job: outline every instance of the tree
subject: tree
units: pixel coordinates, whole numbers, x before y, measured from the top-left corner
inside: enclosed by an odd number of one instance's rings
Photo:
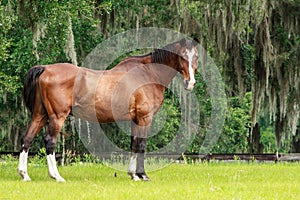
[[[287,0],[277,1],[273,0],[229,1],[222,0],[206,1],[176,0],[166,1],[106,0],[84,1],[67,0],[59,1],[15,0],[5,0],[0,3],[0,108],[1,138],[2,144],[0,149],[16,150],[20,135],[27,125],[29,120],[28,114],[22,103],[21,95],[23,78],[29,68],[34,65],[61,62],[71,62],[80,65],[88,53],[100,42],[106,38],[131,28],[150,27],[160,27],[173,29],[197,38],[218,66],[226,85],[226,93],[230,99],[229,110],[224,128],[224,133],[230,143],[238,145],[230,150],[225,149],[221,141],[214,151],[234,151],[245,152],[246,137],[255,138],[254,126],[258,123],[262,134],[275,130],[277,149],[281,147],[287,149],[292,143],[296,150],[299,134],[300,74],[299,62],[300,52],[300,22],[300,0]],[[195,89],[195,93],[202,105],[201,126],[195,141],[188,151],[197,152],[205,135],[205,128],[209,123],[211,105],[204,81],[198,81]],[[261,125],[263,113],[269,113],[268,121],[272,127]],[[252,99],[251,106],[244,106],[244,102],[250,95]],[[250,135],[246,130],[249,126],[249,113],[246,108],[250,110]],[[77,143],[78,139],[71,137],[69,143]],[[262,140],[267,149],[267,141]],[[70,124],[64,129],[73,128]],[[42,143],[42,138],[38,138],[38,142]]]
[[[247,92],[252,91],[251,128],[253,130],[261,111],[269,110],[271,121],[274,125],[274,129],[277,143],[277,149],[280,145],[280,141],[288,135],[295,134],[299,120],[299,111],[300,95],[299,88],[300,81],[299,74],[299,55],[300,51],[299,44],[300,33],[299,24],[300,17],[299,8],[299,1],[288,0],[280,1],[221,1],[207,2],[205,1],[192,3],[188,5],[194,15],[199,21],[199,26],[201,27],[200,40],[208,49],[219,66],[222,71],[227,87],[227,94],[230,96],[242,96]]]

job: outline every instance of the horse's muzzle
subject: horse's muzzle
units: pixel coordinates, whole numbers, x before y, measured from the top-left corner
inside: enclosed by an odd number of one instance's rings
[[[195,81],[184,80],[184,87],[185,89],[190,91],[193,90],[195,83]]]

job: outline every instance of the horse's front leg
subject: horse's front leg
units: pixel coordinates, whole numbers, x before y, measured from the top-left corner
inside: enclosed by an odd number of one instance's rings
[[[27,151],[23,150],[21,151],[23,152],[21,152],[19,157],[18,172],[20,176],[21,176],[23,181],[30,181],[31,179],[28,174],[27,167],[28,153],[28,149]]]
[[[137,162],[137,166],[136,173],[138,177],[144,181],[150,181],[149,177],[146,174],[144,167],[144,161],[146,148],[146,144],[147,138],[138,138],[138,147]]]
[[[131,126],[132,130],[131,143],[131,156],[128,170],[128,174],[130,175],[132,179],[136,181],[141,179],[145,181],[149,181],[150,180],[148,176],[146,174],[144,167],[144,162],[146,147],[147,136],[149,128],[149,124],[146,125],[148,126],[140,126],[133,122],[132,122]]]

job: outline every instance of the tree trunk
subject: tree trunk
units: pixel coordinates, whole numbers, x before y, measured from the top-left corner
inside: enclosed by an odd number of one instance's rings
[[[292,138],[292,140],[291,145],[292,145],[291,149],[291,153],[300,153],[300,128],[299,126],[296,133]]]
[[[260,130],[259,124],[257,123],[256,123],[252,131],[252,134],[250,130],[250,134],[248,140],[249,149],[249,153],[255,153],[253,154],[259,153],[263,153],[263,145],[260,140],[261,135]]]

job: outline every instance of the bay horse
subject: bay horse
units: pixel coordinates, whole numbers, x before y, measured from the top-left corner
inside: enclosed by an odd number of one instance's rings
[[[179,41],[172,43],[145,55],[130,57],[122,61],[113,68],[109,70],[93,70],[66,63],[58,63],[49,65],[35,66],[30,69],[25,77],[23,95],[25,104],[31,113],[31,122],[21,138],[21,143],[22,147],[19,158],[18,171],[23,181],[31,181],[27,169],[28,151],[32,142],[43,126],[47,127],[45,142],[46,147],[48,172],[49,176],[59,182],[66,182],[59,173],[56,165],[55,152],[57,138],[65,120],[69,114],[77,113],[76,115],[87,120],[93,120],[102,123],[127,120],[131,122],[131,155],[129,163],[128,173],[133,180],[150,180],[145,171],[144,166],[144,157],[148,132],[154,115],[160,108],[164,99],[164,93],[167,86],[178,72],[183,76],[184,86],[186,90],[192,90],[195,83],[195,73],[198,66],[198,60],[197,41],[184,38]],[[95,89],[89,90],[92,85]],[[94,114],[96,119],[92,117]]]

